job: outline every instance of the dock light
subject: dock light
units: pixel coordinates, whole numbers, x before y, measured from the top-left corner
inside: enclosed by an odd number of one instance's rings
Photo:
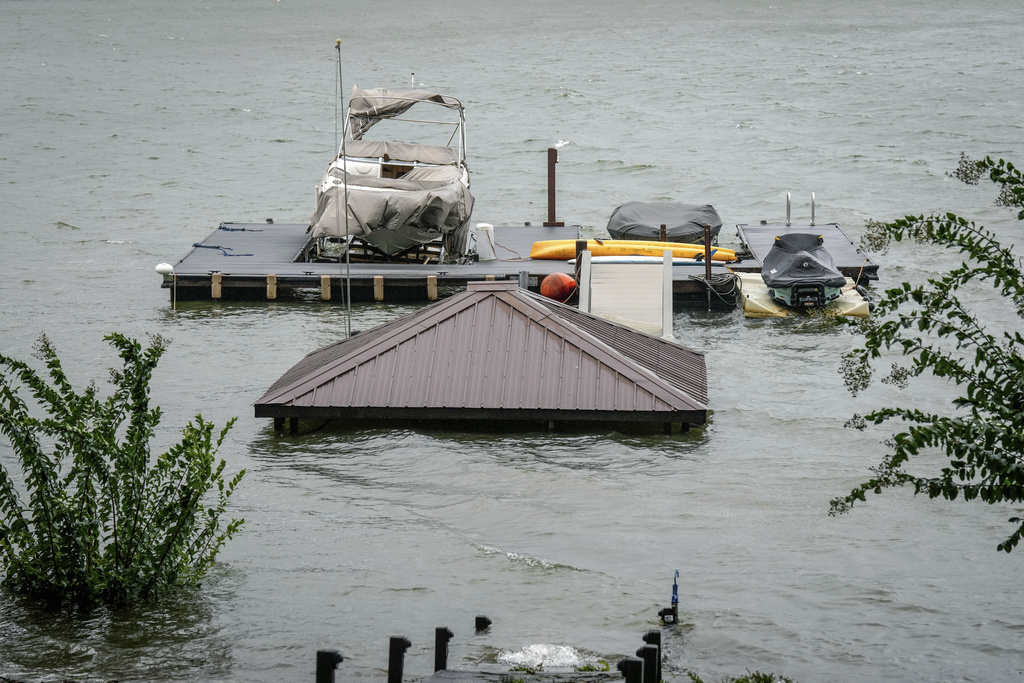
[[[167,276],[173,273],[173,265],[166,263],[160,263],[155,267],[155,271],[159,274],[163,276]]]

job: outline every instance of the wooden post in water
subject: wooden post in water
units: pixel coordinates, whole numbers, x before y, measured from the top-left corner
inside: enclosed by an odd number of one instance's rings
[[[427,277],[427,298],[432,301],[437,300],[438,296],[437,281],[436,275],[431,275]]]
[[[377,301],[384,301],[384,280],[383,276],[375,275],[374,278],[374,299]]]
[[[267,274],[267,286],[266,295],[268,300],[272,300],[276,299],[277,293],[277,278],[276,274]]]
[[[411,645],[411,641],[407,638],[400,636],[393,636],[390,638],[389,651],[389,663],[387,679],[388,683],[402,683],[404,671],[404,656],[406,651]]]
[[[316,683],[335,683],[335,670],[338,664],[343,661],[342,655],[335,650],[317,650],[316,667]]]
[[[660,242],[667,242],[667,226],[664,224],[660,224]]]
[[[453,638],[454,634],[449,627],[437,627],[435,630],[435,655],[434,672],[446,670],[448,657],[449,641]]]
[[[321,297],[323,301],[330,301],[332,296],[331,287],[331,279],[329,275],[322,275],[320,279],[321,287]]]
[[[220,299],[222,294],[222,274],[219,272],[215,272],[211,274],[211,298],[216,299]]]

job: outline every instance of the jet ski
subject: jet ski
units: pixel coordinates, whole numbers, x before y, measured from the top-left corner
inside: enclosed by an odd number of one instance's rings
[[[836,268],[832,257],[823,246],[823,236],[804,233],[790,233],[776,236],[772,248],[764,258],[761,275],[772,300],[789,307],[802,309],[823,307],[841,295],[847,279]]]

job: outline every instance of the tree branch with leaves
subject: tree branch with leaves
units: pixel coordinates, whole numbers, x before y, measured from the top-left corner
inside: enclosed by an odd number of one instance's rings
[[[1021,260],[990,231],[953,213],[909,216],[887,223],[869,221],[864,243],[868,249],[885,251],[893,241],[911,240],[957,250],[966,258],[961,266],[918,286],[905,282],[887,291],[876,307],[875,317],[857,322],[865,343],[844,356],[841,369],[848,389],[855,396],[869,386],[884,351],[898,350],[904,363],[896,362],[881,381],[904,389],[913,378],[926,374],[946,380],[960,389],[949,414],[930,413],[907,406],[880,409],[852,419],[846,425],[860,429],[896,420],[907,426],[885,442],[890,451],[878,466],[870,468],[875,476],[831,503],[830,514],[845,513],[869,491],[880,493],[886,488],[908,485],[932,498],[980,500],[990,504],[1024,502],[1024,341],[1020,324],[996,331],[983,324],[959,296],[963,287],[986,283],[995,289],[1018,320],[1024,319],[1024,278]],[[962,154],[958,169],[950,174],[971,185],[986,176],[1001,188],[996,204],[1021,208],[1017,220],[1024,220],[1024,176],[1010,163],[993,159],[973,160]],[[932,476],[913,475],[905,469],[911,459],[926,452],[941,452],[948,462]],[[1011,553],[1024,532],[1024,517],[1009,518],[1013,531],[996,549]]]

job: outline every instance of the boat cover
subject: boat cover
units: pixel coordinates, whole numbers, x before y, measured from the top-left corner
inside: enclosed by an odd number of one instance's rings
[[[820,284],[829,287],[843,287],[846,283],[846,278],[836,269],[831,255],[823,246],[823,236],[804,233],[790,233],[776,236],[772,248],[765,257],[762,266],[762,279],[768,287],[782,289],[799,285]]]
[[[345,153],[349,158],[358,157],[390,161],[394,160],[401,161],[440,165],[457,165],[459,161],[457,152],[454,148],[425,144],[375,140],[346,140]]]
[[[723,223],[712,205],[694,205],[666,202],[655,202],[651,203],[634,201],[620,205],[612,213],[607,226],[607,230],[613,239],[643,240],[652,240],[656,241],[660,239],[660,225],[666,225],[666,241],[684,243],[703,242],[705,225],[710,226],[712,237],[716,237],[721,229]]]
[[[361,176],[350,173],[348,177],[348,222],[339,208],[345,201],[344,172],[336,167],[331,169],[326,190],[319,183],[316,188],[316,209],[311,219],[313,238],[356,236],[388,255],[396,255],[417,245],[443,239],[446,251],[453,255],[464,255],[474,198],[461,181],[462,172],[455,166],[415,167],[399,179],[391,179]]]
[[[417,103],[428,102],[459,111],[463,109],[462,103],[456,98],[424,90],[397,90],[382,88],[364,90],[355,85],[353,89],[349,107],[349,119],[351,127],[351,139],[358,140],[371,127],[381,120],[399,116]]]

